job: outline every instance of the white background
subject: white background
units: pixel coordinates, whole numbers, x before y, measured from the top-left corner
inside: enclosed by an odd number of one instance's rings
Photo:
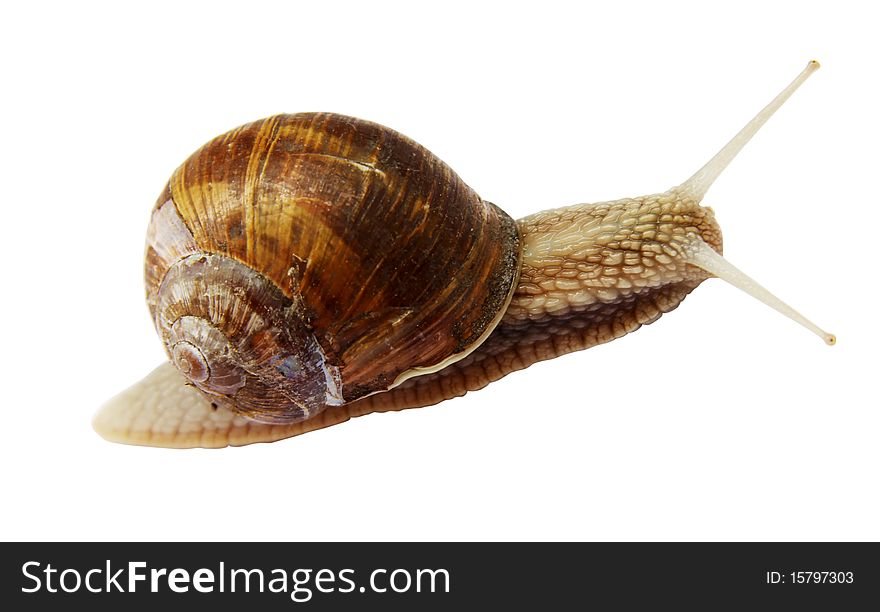
[[[0,9],[2,221],[2,413],[0,539],[532,540],[880,540],[880,418],[877,399],[878,155],[878,43],[869,3],[584,3],[266,3],[252,1],[230,5],[219,3],[7,3]],[[278,112],[331,110],[378,121],[415,138],[447,162],[484,197],[518,217],[542,208],[660,191],[687,178],[814,57],[824,64],[721,177],[707,197],[725,232],[725,256],[840,338],[834,348],[719,280],[708,281],[661,321],[611,344],[533,366],[466,397],[422,410],[376,415],[279,443],[218,451],[175,451],[110,445],[92,432],[89,421],[100,404],[165,359],[143,304],[142,249],[150,209],[172,170],[204,141],[239,124]]]

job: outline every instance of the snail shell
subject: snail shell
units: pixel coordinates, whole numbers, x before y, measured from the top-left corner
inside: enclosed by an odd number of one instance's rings
[[[436,370],[466,356],[495,327],[510,299],[519,270],[520,242],[515,221],[494,205],[484,201],[443,162],[412,140],[377,124],[335,114],[279,115],[239,127],[207,143],[175,171],[153,211],[147,238],[145,273],[147,303],[170,359],[195,387],[236,413],[264,422],[289,423],[311,418],[324,409],[394,387],[410,376]]]

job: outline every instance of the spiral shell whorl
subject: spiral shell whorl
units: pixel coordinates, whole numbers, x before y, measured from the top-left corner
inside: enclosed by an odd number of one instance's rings
[[[193,254],[178,260],[164,275],[156,308],[156,325],[172,361],[191,382],[217,402],[232,407],[235,411],[264,422],[293,422],[309,418],[329,405],[341,403],[337,368],[328,364],[312,333],[302,306],[283,295],[275,285],[240,262],[219,255]]]

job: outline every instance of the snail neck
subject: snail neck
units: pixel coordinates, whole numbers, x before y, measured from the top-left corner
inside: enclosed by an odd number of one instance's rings
[[[721,251],[721,234],[712,212],[675,189],[666,193],[594,204],[584,204],[540,212],[518,221],[523,239],[523,256],[520,283],[502,323],[515,327],[530,324],[543,325],[550,321],[567,323],[558,330],[564,333],[590,334],[596,338],[608,334],[609,317],[618,308],[632,311],[640,310],[652,320],[676,306],[685,295],[709,275],[690,265],[681,258],[681,244],[694,234],[717,250]],[[590,329],[591,325],[607,326],[604,335]],[[659,305],[656,298],[665,296]]]

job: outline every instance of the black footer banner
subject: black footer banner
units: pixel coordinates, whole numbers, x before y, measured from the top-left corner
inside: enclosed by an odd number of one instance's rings
[[[452,606],[503,606],[515,609],[569,609],[611,605],[619,609],[640,606],[704,609],[733,606],[761,609],[779,608],[846,610],[880,604],[880,545],[817,543],[775,544],[717,543],[689,544],[441,543],[16,543],[3,544],[2,601],[5,609],[51,610],[79,606],[90,611],[151,609],[192,610],[194,606],[245,605],[255,610],[335,610],[360,608],[390,610],[448,610]]]

